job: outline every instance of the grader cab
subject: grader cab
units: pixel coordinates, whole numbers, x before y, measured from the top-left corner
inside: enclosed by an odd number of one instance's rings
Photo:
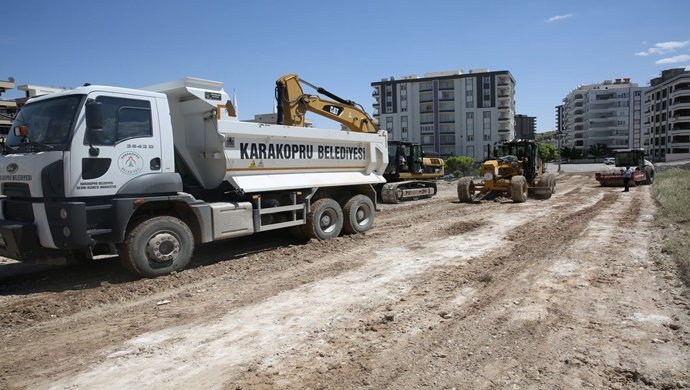
[[[492,199],[502,196],[511,198],[516,203],[525,202],[529,195],[541,199],[549,199],[555,190],[555,175],[551,173],[545,173],[543,163],[540,157],[538,144],[532,140],[512,140],[495,145],[492,157],[483,162],[481,168],[481,179],[468,176],[459,179],[457,189],[460,202],[474,202],[486,199]]]

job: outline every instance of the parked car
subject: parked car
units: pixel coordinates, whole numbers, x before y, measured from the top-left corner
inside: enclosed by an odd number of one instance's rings
[[[609,165],[614,165],[615,163],[615,158],[613,157],[608,157],[604,158],[604,164]]]

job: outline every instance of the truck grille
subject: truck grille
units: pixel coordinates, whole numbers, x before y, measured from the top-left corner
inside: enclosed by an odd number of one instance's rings
[[[6,220],[22,222],[33,222],[34,218],[29,185],[26,183],[4,183],[2,186],[2,193],[7,197],[2,204],[4,217]]]

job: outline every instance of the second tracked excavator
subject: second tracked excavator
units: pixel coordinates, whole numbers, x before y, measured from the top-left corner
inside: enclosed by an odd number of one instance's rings
[[[305,126],[305,113],[309,111],[337,122],[354,132],[375,133],[379,131],[377,124],[360,105],[353,101],[344,99],[324,89],[299,78],[297,74],[288,74],[281,77],[276,81],[277,123],[292,126]],[[389,163],[384,173],[387,183],[376,187],[380,199],[385,203],[398,203],[402,201],[431,197],[437,193],[436,180],[444,176],[444,162],[440,157],[426,154],[422,151],[421,145],[408,142],[388,141]],[[314,89],[318,93],[333,100],[328,100],[316,95],[305,94],[302,84]]]

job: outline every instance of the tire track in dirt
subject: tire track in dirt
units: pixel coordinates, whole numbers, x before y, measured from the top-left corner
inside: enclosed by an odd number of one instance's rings
[[[312,360],[304,359],[290,364],[299,367],[315,367],[311,375],[300,374],[299,378],[289,378],[289,373],[276,374],[277,368],[251,371],[242,380],[231,384],[252,388],[262,385],[289,387],[298,384],[317,388],[319,383],[339,383],[341,388],[352,386],[371,386],[375,388],[407,388],[410,382],[397,380],[403,373],[411,370],[415,363],[444,358],[452,352],[445,347],[434,348],[434,344],[446,333],[446,324],[472,321],[488,307],[505,299],[506,292],[515,289],[516,277],[523,268],[545,267],[535,263],[540,259],[554,255],[576,239],[586,226],[586,222],[616,201],[617,195],[606,195],[601,200],[565,215],[537,216],[530,210],[521,211],[524,221],[505,237],[510,244],[464,263],[459,263],[438,267],[414,281],[414,287],[397,301],[388,302],[374,309],[357,325],[338,330],[329,329],[327,339],[311,351]],[[464,225],[475,226],[473,232],[483,234],[476,221],[466,221]],[[437,351],[421,357],[407,351]],[[462,349],[481,350],[481,345],[465,344]],[[550,234],[554,226],[566,226],[555,235]],[[467,334],[477,333],[475,327],[470,324]],[[404,357],[392,362],[388,355]],[[348,382],[348,378],[361,378],[356,382]],[[558,245],[550,245],[556,237]],[[538,245],[534,251],[535,238]],[[541,219],[538,224],[532,222]]]
[[[375,291],[374,296],[385,296],[388,294],[394,294],[398,292],[386,292],[384,287],[380,293],[377,289],[376,291],[376,286],[384,286],[380,283],[390,284],[390,275],[386,275],[388,268],[388,263],[391,261],[399,261],[394,253],[393,258],[386,260],[385,259],[383,264],[375,265],[377,264],[370,265],[369,261],[362,269],[358,269],[354,280],[363,277],[360,275],[367,275],[364,280],[355,282],[354,284],[364,291],[369,291],[364,295],[371,294],[373,288]],[[333,278],[329,279],[325,279],[318,283],[317,286],[324,284],[327,290],[333,290],[333,288],[340,288],[348,291],[343,291],[343,295],[347,297],[351,295],[349,291],[353,282],[347,279],[349,277],[347,273],[340,274],[333,282]],[[134,344],[138,345],[144,342],[147,346],[147,351],[151,348],[152,353],[157,356],[161,356],[165,355],[165,360],[169,359],[170,347],[166,346],[167,341],[163,341],[164,346],[160,347],[161,343],[156,346],[151,347],[150,343],[151,337],[155,340],[158,340],[156,336],[145,336],[141,338],[142,341],[134,341]],[[393,276],[393,279],[403,277],[403,279],[419,273],[423,273],[433,259],[428,259],[423,259],[420,263],[409,266],[407,270],[403,270],[402,274],[397,276]],[[271,317],[271,313],[264,314],[269,317],[268,322],[263,322],[257,325],[255,321],[250,321],[246,318],[242,318],[248,321],[240,321],[236,322],[236,326],[244,326],[241,324],[254,324],[257,326],[253,326],[253,331],[263,332],[262,328],[271,328],[274,323],[280,323],[282,320]],[[286,294],[279,294],[267,300],[268,303],[265,302],[259,305],[266,306],[270,306],[273,311],[282,304],[290,304],[289,301],[295,297],[284,298],[280,296]],[[235,364],[247,364],[247,362],[252,360],[251,356],[257,355],[253,351],[243,351],[242,348],[247,348],[235,339],[233,346],[241,349],[233,355],[244,356],[245,360],[237,362]],[[316,312],[318,314],[309,313],[304,313],[305,321],[307,322],[301,322],[297,324],[298,330],[303,328],[314,326],[314,324],[320,325],[319,320],[315,318],[320,313]],[[309,297],[304,298],[312,292],[308,291],[302,291],[302,286],[289,293],[297,294],[298,299],[306,300],[313,299]],[[379,237],[375,234],[370,235],[375,238],[375,241],[379,241],[383,244],[379,247],[386,247],[385,243],[390,239],[383,236]],[[199,345],[200,341],[195,339],[194,340],[194,335],[187,335],[181,338],[189,337],[189,344],[194,345]],[[87,375],[80,377],[83,379],[75,379],[78,384],[81,380],[95,381],[98,383],[94,377],[90,377]],[[322,302],[311,302],[308,306],[317,308],[325,304]],[[215,367],[210,362],[208,370],[213,370],[217,372],[222,372],[222,369]],[[452,249],[445,248],[441,247],[435,249],[442,253],[448,251],[453,252]],[[422,231],[428,230],[431,231],[434,229],[428,229],[423,222],[418,228]],[[329,310],[341,310],[338,308],[332,308],[332,302],[329,302],[325,307]],[[371,250],[367,248],[362,248],[361,250],[363,255],[370,254]],[[115,353],[119,355],[116,357],[122,357],[129,354],[128,353],[115,351]],[[436,225],[436,220],[432,218],[426,223],[430,225]],[[291,340],[289,345],[295,345],[299,344],[299,340]],[[137,360],[136,356],[129,356],[130,360],[135,362],[137,361],[141,362],[141,360]],[[424,215],[424,207],[420,207],[418,211],[419,214]],[[253,306],[246,309],[249,310],[257,311],[257,306]],[[198,356],[196,360],[206,361],[204,356],[203,356]],[[155,381],[155,373],[150,373],[151,379],[147,379]],[[295,312],[299,310],[295,307],[291,307],[289,311]],[[240,329],[240,331],[232,333],[242,334],[243,332],[247,332],[249,331]],[[128,360],[123,358],[117,364],[121,365],[130,363],[122,363],[122,361]],[[308,285],[304,288],[314,289],[315,287]],[[363,309],[359,308],[355,311],[355,315]],[[263,348],[270,350],[270,346],[266,345]],[[372,244],[376,244],[376,242],[372,242],[368,240],[367,243]],[[175,340],[176,344],[179,344],[179,337]],[[244,313],[244,309],[240,307],[239,311]],[[341,303],[341,306],[347,306],[347,303]],[[201,329],[199,333],[203,334],[205,330]],[[270,332],[274,334],[281,333],[274,331]],[[467,207],[467,205],[456,205],[462,207]],[[192,370],[187,370],[190,374],[193,374]],[[184,382],[184,378],[177,378]],[[192,355],[200,355],[198,354],[192,352]],[[66,383],[71,383],[68,378]],[[329,283],[335,283],[335,285],[329,285]],[[259,312],[263,311],[263,309],[259,308]],[[172,331],[172,333],[180,333],[176,331]],[[101,371],[97,367],[95,371]],[[272,310],[266,309],[267,313]],[[142,348],[140,345],[136,348]],[[274,300],[278,298],[278,302]],[[245,315],[240,313],[240,316]],[[458,218],[462,217],[460,214]],[[226,362],[226,364],[230,364],[231,363]],[[142,362],[145,366],[146,363]],[[444,256],[448,256],[445,253]],[[299,339],[296,336],[295,339]],[[126,347],[125,350],[129,350]],[[193,372],[199,372],[198,370]],[[359,303],[355,305],[360,305]],[[140,380],[141,378],[136,379]]]

